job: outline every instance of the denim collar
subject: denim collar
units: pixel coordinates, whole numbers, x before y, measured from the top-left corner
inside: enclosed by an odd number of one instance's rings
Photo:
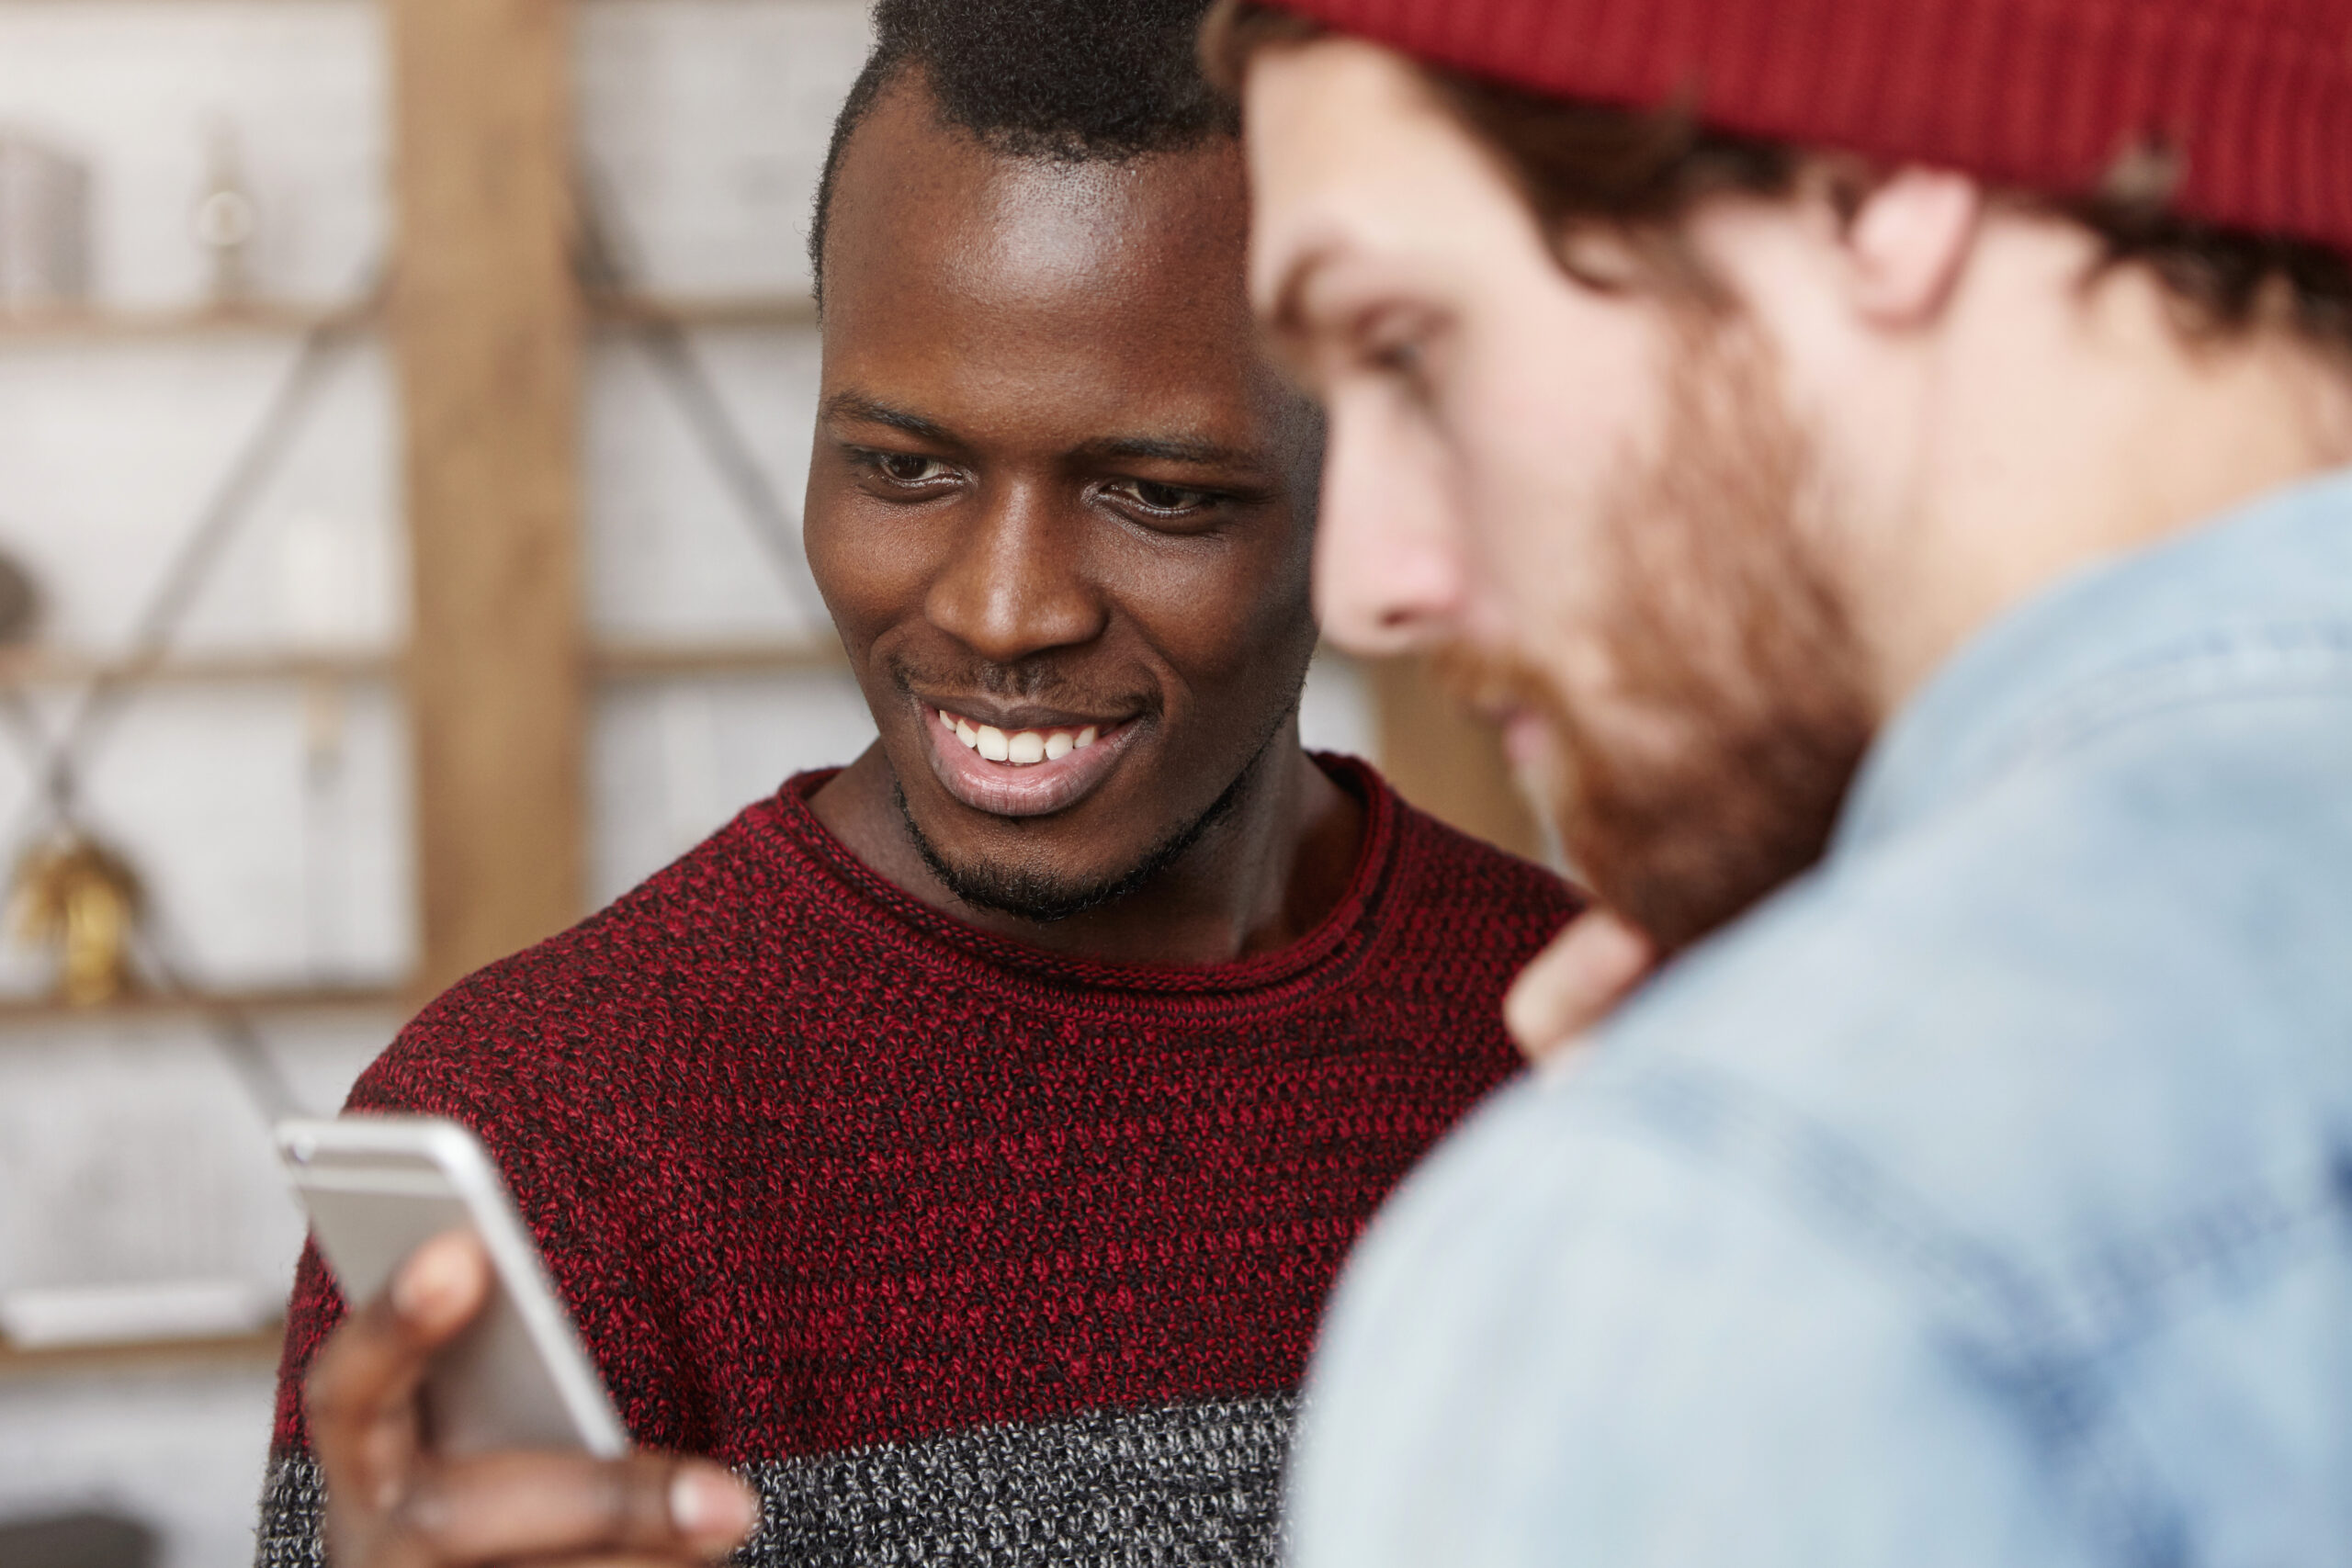
[[[2352,646],[2352,469],[2346,468],[2267,494],[2164,544],[2083,569],[2002,615],[1961,649],[1895,715],[1871,747],[1842,811],[1827,858],[1833,863],[1867,852],[1987,787],[2008,770],[2117,705],[2195,677],[2210,691],[2229,667],[2317,641],[2340,650]]]

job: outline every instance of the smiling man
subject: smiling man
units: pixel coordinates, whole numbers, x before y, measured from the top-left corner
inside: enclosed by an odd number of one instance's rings
[[[1308,605],[1317,418],[1262,358],[1245,299],[1243,171],[1231,124],[1193,62],[1197,5],[892,0],[834,140],[812,241],[822,283],[823,378],[806,509],[808,555],[878,728],[876,744],[841,771],[801,775],[593,920],[466,981],[430,1007],[360,1081],[351,1109],[447,1113],[479,1128],[499,1158],[640,1451],[619,1463],[511,1453],[447,1463],[422,1446],[414,1378],[479,1298],[480,1261],[461,1246],[427,1248],[388,1296],[347,1317],[313,1257],[298,1279],[260,1561],[364,1568],[462,1562],[693,1562],[729,1549],[758,1514],[749,1560],[765,1563],[1270,1562],[1278,1477],[1308,1340],[1336,1265],[1380,1195],[1514,1060],[1497,1017],[1507,979],[1572,912],[1557,880],[1417,815],[1362,764],[1302,750],[1296,708],[1317,634]]]

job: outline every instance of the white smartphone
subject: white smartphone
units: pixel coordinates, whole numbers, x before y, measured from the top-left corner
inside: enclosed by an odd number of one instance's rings
[[[423,1390],[428,1440],[437,1451],[455,1456],[515,1449],[582,1450],[602,1457],[617,1456],[629,1447],[626,1431],[547,1274],[494,1163],[469,1130],[445,1118],[356,1116],[332,1120],[288,1120],[275,1129],[281,1158],[310,1215],[316,1239],[347,1301],[356,1305],[375,1296],[415,1247],[441,1232],[466,1227],[478,1235],[493,1268],[492,1295],[477,1319],[435,1359]]]

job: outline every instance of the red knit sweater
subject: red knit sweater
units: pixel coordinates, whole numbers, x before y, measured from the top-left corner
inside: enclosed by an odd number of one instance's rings
[[[628,1427],[640,1443],[710,1455],[743,1469],[767,1497],[752,1562],[1268,1562],[1281,1451],[1317,1311],[1342,1256],[1380,1198],[1430,1144],[1514,1066],[1498,1015],[1507,980],[1573,910],[1568,890],[1546,873],[1460,836],[1405,805],[1360,762],[1323,761],[1367,807],[1363,849],[1346,896],[1315,931],[1280,953],[1207,969],[1110,966],[1027,948],[966,927],[877,879],[820,825],[805,801],[828,774],[803,774],[600,915],[459,984],[421,1014],[357,1083],[349,1109],[445,1113],[478,1128],[500,1161]],[[300,1375],[342,1308],[314,1253],[305,1253],[293,1294],[259,1562],[314,1562],[319,1495],[297,1397]]]

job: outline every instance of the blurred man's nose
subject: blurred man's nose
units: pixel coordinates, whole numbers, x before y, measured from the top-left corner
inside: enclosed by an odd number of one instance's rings
[[[1316,548],[1314,600],[1324,636],[1352,653],[1374,657],[1399,654],[1454,640],[1467,601],[1467,572],[1457,524],[1434,464],[1368,421],[1351,421],[1343,410],[1335,412],[1326,459]]]
[[[1101,635],[1106,620],[1105,601],[1085,574],[1078,520],[1041,487],[1009,483],[987,497],[960,536],[925,600],[930,622],[991,663],[1010,663],[1055,649],[1082,644]]]

